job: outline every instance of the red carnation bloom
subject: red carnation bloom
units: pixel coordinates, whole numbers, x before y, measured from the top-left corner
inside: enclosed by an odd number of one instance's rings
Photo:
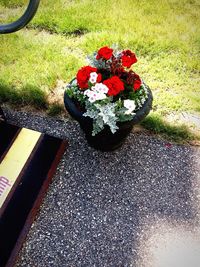
[[[101,48],[98,50],[98,52],[96,58],[98,60],[102,58],[103,59],[107,60],[111,58],[113,51],[114,50],[106,46]]]
[[[88,82],[90,77],[90,73],[93,72],[97,72],[97,68],[96,68],[89,66],[85,66],[83,67],[78,71],[77,76],[76,75],[78,85],[80,88],[81,89],[87,89],[88,87]],[[100,79],[101,81],[101,76]]]
[[[132,64],[136,63],[137,61],[136,55],[131,51],[129,50],[124,50],[122,53],[122,65],[125,67],[130,68]]]
[[[135,72],[134,75],[135,80],[134,78],[134,80],[133,87],[135,91],[139,89],[142,83],[141,78],[140,80],[139,74],[138,76]]]
[[[104,84],[109,88],[108,95],[111,96],[115,96],[120,93],[119,92],[124,90],[124,83],[118,78],[120,77],[114,76],[104,81],[103,84]]]

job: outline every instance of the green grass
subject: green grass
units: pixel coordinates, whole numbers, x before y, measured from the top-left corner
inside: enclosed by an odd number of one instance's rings
[[[49,114],[47,115],[54,116],[59,115],[63,110],[63,106],[62,106],[59,104],[56,103],[52,104],[49,108],[47,113]]]
[[[191,132],[189,128],[185,125],[184,124],[178,125],[172,125],[163,120],[158,114],[154,114],[150,116],[147,116],[141,124],[143,126],[148,130],[153,133],[160,135],[166,139],[173,142],[182,143],[189,143],[195,140],[200,142],[200,136],[196,134]]]
[[[136,52],[139,60],[134,70],[140,74],[153,91],[154,99],[154,107],[148,122],[145,122],[146,127],[155,127],[154,122],[160,118],[164,121],[167,114],[184,111],[200,114],[200,4],[199,0],[161,0],[157,1],[149,0],[120,0],[116,1],[106,0],[99,1],[95,0],[78,0],[72,1],[68,0],[42,0],[37,14],[26,30],[10,35],[0,36],[0,98],[1,102],[17,103],[21,105],[32,105],[40,107],[47,107],[47,94],[54,89],[57,80],[69,81],[75,75],[78,68],[86,63],[85,56],[103,45],[117,44],[122,48],[129,48]],[[14,21],[25,9],[26,0],[0,0],[0,22]],[[170,135],[167,129],[174,126],[166,124],[162,131]],[[182,136],[179,131],[175,136]],[[183,138],[190,138],[184,135]]]

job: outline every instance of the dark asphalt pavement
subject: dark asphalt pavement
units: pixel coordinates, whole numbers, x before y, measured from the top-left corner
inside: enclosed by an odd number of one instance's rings
[[[200,148],[178,145],[171,145],[164,141],[137,133],[132,133],[127,140],[123,147],[116,151],[107,153],[99,152],[94,150],[88,146],[77,123],[70,119],[60,120],[32,114],[7,110],[6,114],[9,121],[18,125],[41,131],[59,137],[68,139],[70,144],[61,162],[39,213],[29,233],[28,237],[20,254],[16,267],[200,267]]]

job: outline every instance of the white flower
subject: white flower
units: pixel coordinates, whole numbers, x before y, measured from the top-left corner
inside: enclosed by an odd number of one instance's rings
[[[84,94],[84,95],[88,96],[89,99],[88,100],[92,103],[98,100],[101,100],[106,98],[106,95],[104,93],[98,92],[91,90],[90,91],[89,89],[85,91]],[[92,89],[94,88],[93,86]]]
[[[90,75],[90,79],[89,80],[92,84],[96,83],[98,75],[96,72],[91,72]]]
[[[132,100],[126,99],[128,100],[124,100],[124,107],[127,108],[127,111],[124,113],[128,115],[129,114],[133,114],[133,110],[134,111],[136,107],[135,102],[136,101]]]
[[[97,95],[94,91],[90,90],[86,90],[89,91],[85,94],[90,98],[88,100],[92,103],[96,101],[97,99]]]
[[[92,86],[90,91],[90,89],[89,89],[84,92],[84,95],[88,96],[89,99],[88,100],[92,103],[98,100],[101,100],[106,98],[107,97],[106,94],[108,91],[108,87],[101,83],[97,83],[97,84],[94,85],[96,86]]]
[[[93,92],[91,90],[87,89],[88,90],[84,91],[84,95],[88,96],[89,98],[91,96]]]
[[[89,96],[89,101],[92,102],[96,102],[94,101],[105,99],[106,97],[106,95],[102,93],[95,92],[91,92],[93,93]]]
[[[94,87],[93,86],[94,89],[93,90],[100,93],[104,93],[104,94],[108,93],[109,88],[107,86],[102,83],[96,83]]]
[[[97,100],[102,100],[106,98],[106,95],[103,93],[97,93]]]
[[[84,93],[84,95],[88,96],[90,102],[92,103],[96,101],[97,100],[96,96],[97,94],[93,91],[88,89],[88,91],[87,89]]]
[[[90,96],[88,100],[92,103],[96,101],[97,100],[95,96]]]

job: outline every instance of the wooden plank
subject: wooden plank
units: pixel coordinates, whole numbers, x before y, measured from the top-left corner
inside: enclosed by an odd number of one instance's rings
[[[0,208],[1,208],[8,195],[12,188],[15,182],[23,168],[27,160],[35,146],[41,135],[41,133],[31,130],[23,128],[18,135],[16,139],[6,155],[3,160],[0,164]]]
[[[0,149],[2,146],[0,157],[0,184],[3,191],[1,191],[1,197],[0,219],[0,267],[10,267],[14,266],[15,261],[28,231],[39,207],[58,164],[60,159],[64,152],[67,144],[67,142],[57,138],[26,129],[20,130],[18,126],[8,138],[4,135],[11,132],[9,129],[15,129],[11,125],[4,123],[0,123]],[[5,141],[7,145],[3,145]],[[7,195],[5,198],[5,191]]]
[[[48,186],[52,179],[55,172],[60,159],[64,152],[68,143],[66,142],[68,141],[63,141],[60,145],[56,155],[48,172],[47,176],[42,185],[32,207],[27,217],[26,221],[22,230],[13,249],[8,261],[5,267],[11,267],[15,266],[15,263],[17,259],[18,253],[20,250],[24,240],[25,240],[27,234],[32,223],[33,222],[39,208],[48,188]],[[1,263],[0,262],[0,267],[1,267]]]

